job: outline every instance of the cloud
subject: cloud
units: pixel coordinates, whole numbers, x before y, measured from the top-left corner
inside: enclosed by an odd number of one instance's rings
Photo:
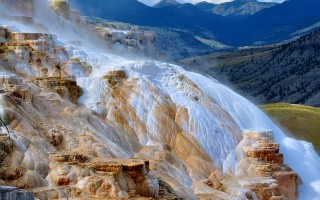
[[[233,0],[175,0],[181,3],[192,3],[194,4],[199,2],[206,1],[208,2],[217,4],[231,1]],[[147,5],[152,6],[159,2],[161,0],[137,0]],[[283,0],[259,0],[257,1],[266,2],[276,2],[281,3],[285,1]]]

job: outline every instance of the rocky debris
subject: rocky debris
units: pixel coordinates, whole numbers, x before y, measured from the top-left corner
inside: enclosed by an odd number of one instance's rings
[[[34,200],[34,196],[32,192],[25,191],[14,187],[0,186],[0,199],[3,200]]]

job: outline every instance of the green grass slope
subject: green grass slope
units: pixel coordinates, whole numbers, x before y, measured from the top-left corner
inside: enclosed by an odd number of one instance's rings
[[[317,152],[320,153],[320,108],[316,108],[307,106],[292,104],[276,103],[278,104],[269,104],[261,106],[264,111],[276,122],[281,126],[286,129],[295,137],[299,139],[307,141],[313,143],[314,146]]]

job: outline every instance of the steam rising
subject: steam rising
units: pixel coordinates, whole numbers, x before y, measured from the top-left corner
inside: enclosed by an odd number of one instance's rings
[[[141,82],[142,91],[149,91],[144,86],[144,81],[148,81],[160,90],[168,94],[176,104],[188,109],[192,117],[195,128],[190,130],[193,135],[203,147],[213,160],[226,171],[230,167],[234,169],[237,162],[234,151],[237,144],[236,136],[231,135],[226,127],[239,127],[243,130],[247,129],[262,130],[272,129],[275,133],[276,140],[281,146],[281,150],[285,155],[285,162],[291,166],[301,177],[303,181],[300,194],[301,199],[316,199],[320,197],[320,159],[311,144],[303,141],[299,141],[289,138],[260,110],[250,102],[217,81],[197,74],[186,71],[177,66],[159,62],[132,61],[120,56],[115,55],[104,47],[104,43],[90,27],[83,24],[76,24],[56,15],[50,8],[46,0],[28,0],[22,1],[2,0],[0,10],[2,14],[9,16],[33,15],[36,21],[31,24],[26,23],[27,18],[0,18],[0,23],[14,26],[13,30],[24,32],[44,32],[56,34],[56,43],[65,47],[70,57],[75,57],[92,65],[93,71],[90,77],[78,77],[77,82],[83,88],[84,94],[80,100],[83,105],[99,113],[103,112],[101,104],[108,96],[105,85],[100,81],[107,70],[116,69],[124,69],[130,78],[138,78]],[[232,117],[231,121],[213,114],[208,112],[205,107],[190,100],[190,92],[181,86],[180,75],[185,76],[201,89],[207,95],[214,99],[219,106]],[[140,139],[143,145],[150,145],[155,143],[154,138],[160,137],[158,134],[153,136]],[[137,112],[143,109],[149,109],[143,101],[136,105]],[[3,116],[2,97],[0,95],[0,115]],[[146,119],[153,118],[151,111]],[[0,75],[3,76],[5,72],[1,70]],[[145,94],[146,98],[152,94]],[[156,129],[152,125],[150,129]],[[18,9],[15,5],[19,5]]]

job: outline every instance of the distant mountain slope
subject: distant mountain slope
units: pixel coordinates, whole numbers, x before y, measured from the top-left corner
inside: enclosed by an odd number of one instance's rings
[[[257,48],[251,48],[232,52],[218,53],[206,56],[191,58],[180,61],[190,68],[212,76],[217,77],[224,82],[229,82],[243,94],[249,95],[253,97],[260,103],[286,102],[310,105],[315,106],[320,106],[320,30],[309,34],[287,44]]]
[[[272,7],[278,4],[274,3],[259,2],[255,0],[235,0],[235,1],[223,3],[221,4],[213,4],[206,2],[201,2],[195,5],[200,9],[201,9],[205,11],[224,16],[241,16],[252,15],[264,9]]]
[[[166,6],[158,8],[147,6],[135,0],[93,0],[89,1],[77,0],[69,0],[73,8],[76,6],[82,11],[83,15],[99,17],[105,19],[146,26],[162,28],[178,29],[189,34],[201,37],[208,40],[214,40],[230,46],[242,46],[261,45],[275,43],[284,40],[291,39],[293,33],[311,26],[320,21],[320,14],[319,10],[320,4],[320,0],[291,0],[275,6],[268,8],[249,16],[243,17],[223,16],[204,11],[203,8],[209,4],[203,4],[199,7],[191,4],[183,4],[176,6]],[[245,9],[241,11],[231,11],[234,12],[246,12],[249,10]],[[243,2],[238,0],[233,4]]]
[[[245,23],[233,28],[243,29],[238,32],[245,33],[240,36],[243,40],[256,41],[256,44],[259,44],[259,41],[270,43],[274,43],[282,40],[290,38],[290,35],[301,28],[305,28],[312,25],[320,20],[320,14],[319,10],[320,6],[320,0],[290,0],[278,5],[261,11],[250,17],[243,22]],[[234,36],[238,36],[235,33]]]
[[[155,5],[154,6],[154,7],[159,8],[169,6],[177,6],[181,5],[180,3],[174,0],[162,0]]]
[[[178,7],[169,6],[158,8],[150,7],[145,5],[141,3],[136,0],[93,0],[89,1],[77,0],[69,0],[70,4],[74,7],[79,8],[84,15],[91,16],[99,17],[104,19],[117,21],[140,25],[159,27],[173,28],[186,29],[193,29],[194,27],[198,27],[202,29],[207,29],[203,24],[211,22],[217,26],[218,21],[223,19],[221,16],[208,13],[202,11],[195,6],[191,4],[185,4]],[[97,5],[100,7],[97,10]]]

